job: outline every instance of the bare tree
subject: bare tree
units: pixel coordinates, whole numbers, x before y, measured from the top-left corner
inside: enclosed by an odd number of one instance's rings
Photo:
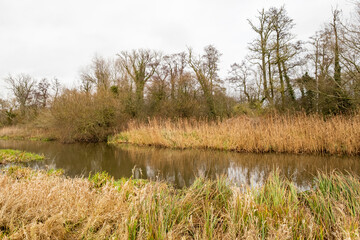
[[[85,92],[91,92],[92,88],[92,86],[96,86],[97,91],[105,91],[109,89],[111,85],[113,72],[111,69],[112,65],[111,61],[109,60],[104,59],[103,57],[95,56],[92,61],[92,64],[82,71],[80,75],[82,84],[82,87]]]
[[[312,60],[314,65],[316,88],[314,91],[316,94],[316,108],[324,113],[324,114],[345,112],[351,108],[351,101],[355,97],[350,95],[352,89],[349,79],[346,80],[343,76],[342,69],[343,66],[347,66],[345,75],[351,75],[350,67],[347,63],[346,58],[347,54],[345,49],[348,48],[344,42],[347,40],[343,38],[345,29],[343,24],[340,20],[340,10],[334,10],[331,22],[321,29],[312,39],[313,52],[309,55]]]
[[[149,80],[154,74],[159,65],[161,59],[161,55],[159,52],[148,50],[142,49],[137,50],[132,50],[131,52],[125,51],[121,52],[118,56],[118,60],[121,66],[129,76],[134,83],[136,88],[136,109],[137,109],[136,113],[138,114],[142,107],[144,103],[144,89],[146,84]]]
[[[272,24],[270,16],[266,13],[264,9],[262,9],[257,17],[257,24],[248,19],[248,21],[253,30],[258,34],[258,38],[257,38],[251,42],[249,48],[255,55],[254,59],[258,59],[261,61],[257,63],[260,67],[262,72],[264,97],[263,100],[267,99],[272,106],[273,100],[269,93],[267,78],[267,64],[269,60],[269,51],[271,51],[270,44],[270,37],[273,30]]]
[[[60,81],[56,78],[54,78],[51,82],[51,88],[53,91],[53,98],[56,99],[57,99],[57,98],[60,93],[61,87],[62,87]]]
[[[222,82],[218,75],[218,70],[219,70],[218,66],[221,54],[214,46],[210,45],[204,48],[205,53],[201,56],[197,58],[193,56],[192,49],[188,48],[189,54],[189,65],[193,70],[195,74],[197,80],[200,85],[207,103],[209,110],[210,116],[216,116],[213,93],[214,95],[214,87],[219,86],[218,84]]]
[[[154,74],[151,79],[150,93],[157,103],[159,103],[162,101],[167,99],[167,95],[168,91],[167,92],[168,86],[168,81],[167,81],[170,74],[170,72],[167,65],[163,60],[156,69]]]
[[[360,105],[360,1],[355,2],[355,10],[354,14],[350,20],[346,23],[340,22],[341,26],[340,30],[339,39],[342,46],[340,53],[341,59],[342,64],[344,69],[344,74],[349,82],[348,86],[348,90],[352,95],[354,100],[353,101],[356,105]]]
[[[249,79],[251,75],[252,71],[245,61],[243,61],[239,64],[235,63],[231,65],[231,70],[229,71],[230,77],[229,75],[228,80],[231,84],[235,85],[235,87],[239,89],[240,95],[240,100],[242,99],[242,95],[243,93],[246,97],[247,101],[250,102],[252,101],[250,93],[248,91]]]
[[[280,84],[280,90],[282,106],[284,107],[285,101],[285,82],[286,82],[288,93],[289,91],[290,98],[293,102],[295,99],[295,95],[287,73],[286,62],[295,55],[298,53],[295,51],[290,51],[294,49],[291,43],[295,36],[290,32],[294,26],[293,19],[289,18],[286,11],[284,7],[278,8],[273,7],[269,9],[269,13],[268,14],[271,19],[271,24],[274,34],[272,45],[275,50],[275,62],[278,71]]]
[[[336,112],[344,112],[350,109],[351,105],[350,97],[346,90],[346,85],[342,78],[341,69],[342,71],[340,60],[342,49],[340,45],[341,44],[340,33],[343,29],[341,29],[342,24],[340,18],[341,10],[335,9],[332,13],[333,17],[331,25],[333,33],[334,41],[333,39],[334,44],[333,48],[334,60],[334,77],[333,75],[334,83],[334,99],[336,103]]]
[[[10,89],[14,95],[17,102],[19,104],[21,115],[24,116],[26,111],[26,108],[28,104],[31,100],[33,91],[36,84],[36,80],[34,80],[31,76],[23,74],[21,74],[15,77],[14,77],[10,75],[4,80],[8,83]]]
[[[40,107],[45,108],[47,105],[47,101],[50,95],[49,91],[50,89],[50,82],[45,78],[43,78],[37,85],[37,89],[33,92],[35,92],[35,97],[37,102]]]
[[[185,69],[187,65],[187,55],[184,51],[180,53],[174,54],[164,56],[164,63],[167,67],[167,70],[169,74],[170,90],[171,99],[175,101],[175,94],[176,86],[177,82],[180,82],[182,78],[183,78],[185,73]]]
[[[334,9],[332,15],[333,13],[333,19],[331,25],[333,30],[334,36],[334,79],[338,88],[339,87],[341,86],[341,75],[340,56],[339,39],[338,30],[339,24],[338,24],[340,20],[339,19],[340,11],[336,9]]]

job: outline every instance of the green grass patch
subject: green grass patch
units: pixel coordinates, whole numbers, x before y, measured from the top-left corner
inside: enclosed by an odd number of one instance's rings
[[[29,162],[32,161],[39,161],[44,160],[44,156],[33,153],[18,150],[8,149],[0,149],[0,164],[11,163]]]

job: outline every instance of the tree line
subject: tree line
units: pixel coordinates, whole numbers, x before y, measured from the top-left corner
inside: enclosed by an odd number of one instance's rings
[[[226,78],[219,77],[219,65],[222,54],[214,45],[207,45],[201,54],[195,53],[190,47],[181,53],[168,54],[148,49],[136,49],[129,51],[122,51],[113,58],[107,59],[96,55],[89,65],[80,72],[81,83],[77,89],[65,89],[57,79],[50,80],[44,79],[38,81],[26,74],[6,77],[6,82],[14,97],[13,99],[0,99],[0,120],[2,125],[26,122],[39,116],[65,119],[67,114],[82,119],[78,116],[83,108],[90,112],[96,108],[98,118],[87,114],[104,123],[93,123],[93,125],[110,126],[114,123],[115,116],[123,121],[136,118],[141,119],[155,116],[172,118],[181,117],[209,118],[228,117],[243,113],[257,114],[270,111],[287,112],[305,111],[307,113],[317,113],[326,115],[352,112],[359,108],[360,100],[360,5],[358,1],[352,19],[343,19],[339,9],[332,10],[332,19],[306,41],[297,40],[293,32],[295,22],[288,14],[284,6],[260,10],[254,18],[248,20],[249,26],[257,36],[248,44],[248,55],[239,63],[232,64]],[[73,113],[64,111],[63,116],[58,116],[67,103],[72,107],[76,99],[81,101]],[[100,108],[94,107],[101,101]],[[107,118],[113,119],[107,123]],[[82,104],[87,104],[86,109]]]

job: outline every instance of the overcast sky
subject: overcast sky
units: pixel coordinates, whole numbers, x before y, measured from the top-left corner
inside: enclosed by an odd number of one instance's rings
[[[118,52],[138,48],[147,48],[159,50],[165,53],[173,53],[186,50],[187,45],[200,54],[205,45],[212,44],[223,54],[221,60],[221,74],[225,75],[231,63],[240,62],[247,52],[247,45],[255,37],[246,19],[254,19],[260,9],[285,5],[289,15],[296,24],[294,32],[299,40],[306,40],[318,30],[323,24],[331,19],[331,9],[337,7],[343,10],[343,15],[347,16],[353,7],[351,0],[254,0],[250,1],[240,0],[127,0],[0,0],[0,97],[6,97],[4,78],[10,74],[15,75],[22,73],[30,74],[36,78],[46,77],[51,78],[56,77],[69,88],[78,84],[79,70],[90,63],[95,54],[106,57],[115,57]]]

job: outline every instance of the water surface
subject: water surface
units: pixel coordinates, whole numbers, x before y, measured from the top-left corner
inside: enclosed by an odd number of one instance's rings
[[[214,179],[220,175],[225,175],[232,181],[238,185],[245,185],[256,186],[262,184],[272,170],[279,169],[281,173],[291,180],[302,189],[308,189],[318,170],[328,172],[336,169],[342,171],[360,174],[360,157],[321,156],[309,155],[277,154],[255,154],[200,150],[181,150],[161,149],[145,147],[137,147],[126,145],[120,147],[110,146],[104,143],[90,144],[63,144],[56,142],[18,141],[0,140],[0,148],[10,148],[28,151],[45,155],[46,160],[42,162],[30,163],[32,167],[41,168],[45,167],[56,168],[61,168],[65,170],[65,174],[72,177],[77,176],[87,176],[91,173],[106,171],[117,179],[124,177],[130,177],[156,180],[157,179],[165,180],[173,184],[177,187],[182,187],[191,185],[196,177],[202,176]]]

